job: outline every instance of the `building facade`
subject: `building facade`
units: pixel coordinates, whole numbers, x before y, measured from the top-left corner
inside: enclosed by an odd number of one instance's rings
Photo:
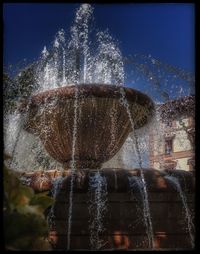
[[[149,151],[150,165],[151,167],[159,170],[168,169],[179,169],[189,171],[194,171],[195,169],[195,105],[195,96],[187,96],[176,100],[170,101],[164,104],[158,105],[156,110],[157,118],[156,122],[157,126],[153,125],[153,128],[151,128],[149,140]]]

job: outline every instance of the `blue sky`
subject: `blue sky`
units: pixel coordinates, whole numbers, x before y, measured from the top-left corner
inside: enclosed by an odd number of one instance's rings
[[[179,66],[188,70],[194,70],[194,4],[166,4],[94,4],[94,14],[97,27],[101,30],[108,28],[113,36],[120,42],[120,47],[124,55],[135,53],[141,53],[150,54],[172,64]],[[4,20],[4,62],[14,64],[25,58],[32,60],[38,57],[44,45],[48,45],[53,39],[57,31],[62,28],[68,31],[74,17],[76,9],[80,4],[24,4],[20,3],[16,4],[4,4],[3,20]]]
[[[93,4],[94,9],[95,25],[100,31],[108,28],[112,36],[119,41],[120,48],[124,56],[135,53],[146,54],[150,54],[164,62],[174,65],[189,71],[194,72],[195,67],[194,60],[195,55],[194,20],[194,15],[195,9],[193,4],[158,3],[158,4],[130,4]],[[54,4],[30,3],[24,4],[22,3],[12,4],[6,3],[3,9],[4,33],[4,65],[10,64],[15,65],[25,58],[28,62],[32,62],[39,57],[44,45],[50,45],[57,31],[62,28],[68,33],[74,18],[76,10],[80,4]]]

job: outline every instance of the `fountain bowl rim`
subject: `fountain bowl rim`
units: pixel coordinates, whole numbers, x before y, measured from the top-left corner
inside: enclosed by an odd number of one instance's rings
[[[155,109],[153,100],[149,96],[144,93],[132,88],[123,86],[106,84],[84,84],[82,83],[77,85],[73,84],[60,87],[40,92],[31,96],[30,98],[21,104],[20,110],[23,111],[31,106],[36,106],[58,98],[61,99],[75,99],[75,93],[77,87],[78,89],[78,94],[79,98],[106,98],[121,99],[121,90],[122,88],[128,101],[129,102],[135,102],[143,106],[147,105],[152,111]]]

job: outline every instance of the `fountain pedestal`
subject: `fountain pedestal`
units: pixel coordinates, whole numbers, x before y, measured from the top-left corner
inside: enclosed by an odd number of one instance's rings
[[[129,170],[121,169],[103,169],[99,172],[106,179],[107,185],[107,193],[105,193],[106,200],[106,210],[102,221],[105,231],[98,236],[102,243],[101,249],[118,250],[122,249],[127,250],[149,250],[148,241],[143,213],[143,200],[139,189],[136,183],[134,188],[131,188],[129,178],[133,178],[132,184],[135,178],[140,176],[140,169]],[[151,169],[144,169],[144,175],[147,187],[154,234],[154,245],[156,250],[175,250],[192,249],[182,202],[179,194],[164,176],[171,174],[178,178],[186,197],[190,211],[194,211],[194,178],[190,172],[186,172],[179,170],[173,170],[173,172],[164,172]],[[71,250],[91,250],[91,232],[90,227],[92,219],[96,216],[95,211],[90,214],[91,196],[89,193],[89,184],[90,178],[98,171],[84,170],[82,176],[75,173],[73,201],[73,215],[71,227]],[[55,250],[66,250],[67,246],[67,225],[69,202],[69,194],[71,174],[70,171],[64,171],[64,179],[55,199],[55,204],[53,209],[54,215],[50,224],[49,240],[51,241],[52,245]],[[46,177],[54,180],[63,174],[59,171],[46,171]]]
[[[140,175],[140,169],[129,170],[119,169],[102,169],[100,173],[106,179],[107,185],[107,191],[104,196],[106,200],[106,210],[102,220],[104,231],[98,235],[102,245],[101,250],[117,250],[121,249],[130,250],[134,250],[149,249],[147,236],[143,212],[143,200],[139,189],[136,185],[133,189],[130,188],[129,177],[136,177]],[[154,245],[156,250],[191,249],[191,244],[189,235],[187,229],[187,225],[182,202],[178,193],[168,181],[163,177],[167,174],[156,170],[146,169],[144,175],[148,191],[149,203],[154,234]],[[72,250],[86,250],[91,249],[91,233],[95,234],[90,228],[93,220],[96,215],[95,209],[90,212],[91,198],[92,196],[88,194],[90,177],[94,176],[95,173],[85,169],[83,178],[75,177],[73,200],[73,215],[71,227],[71,241],[70,245]],[[56,199],[54,212],[55,216],[55,224],[50,232],[49,237],[54,244],[55,249],[66,250],[67,228],[66,222],[68,217],[70,178],[70,174],[65,179]],[[194,184],[192,174],[188,173],[183,175],[178,171],[176,174],[185,192],[190,210],[194,210]]]

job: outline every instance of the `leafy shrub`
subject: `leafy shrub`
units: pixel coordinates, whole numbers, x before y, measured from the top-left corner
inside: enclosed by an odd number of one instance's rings
[[[4,201],[3,205],[4,225],[5,246],[6,250],[50,250],[51,248],[49,243],[47,239],[48,231],[48,227],[47,223],[45,219],[44,212],[47,208],[53,204],[53,199],[45,194],[47,193],[41,193],[35,194],[33,190],[29,187],[22,184],[14,172],[12,171],[4,164]]]

